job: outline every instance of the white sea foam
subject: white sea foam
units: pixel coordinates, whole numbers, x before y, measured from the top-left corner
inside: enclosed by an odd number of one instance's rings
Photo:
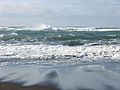
[[[41,30],[50,29],[52,27],[50,25],[42,24],[38,24],[36,25],[35,25],[31,28],[34,30]]]
[[[118,28],[115,29],[113,28],[114,29],[110,28],[112,29],[108,28],[109,29],[105,28],[97,29],[94,27],[81,27],[77,26],[79,27],[75,26],[70,26],[72,27],[68,26],[61,27],[63,26],[59,27],[52,27],[51,26],[52,30],[58,31],[57,30],[70,31],[120,31],[120,29]]]
[[[17,36],[18,34],[14,32],[9,34],[12,35]]]
[[[107,45],[91,46],[77,46],[73,47],[58,45],[10,45],[2,46],[1,44],[0,49],[0,58],[12,58],[29,59],[36,59],[40,61],[42,61],[46,63],[49,63],[49,59],[50,61],[51,59],[50,63],[60,63],[64,62],[65,64],[68,63],[80,63],[82,61],[95,62],[99,62],[115,60],[120,60],[120,46],[118,45]],[[66,60],[61,60],[64,59]],[[46,61],[47,59],[48,61]],[[72,59],[74,60],[71,60]]]
[[[33,30],[31,31],[35,30],[33,31],[42,30],[50,29],[52,27],[50,25],[42,24],[38,24],[33,26],[28,26],[24,27],[26,26],[20,27],[10,27],[4,26],[0,27],[0,30]]]
[[[96,28],[94,27],[69,27],[65,26],[67,27],[52,27],[52,30],[58,31],[57,30],[70,31],[96,31]]]
[[[0,38],[4,36],[4,34],[0,34]]]

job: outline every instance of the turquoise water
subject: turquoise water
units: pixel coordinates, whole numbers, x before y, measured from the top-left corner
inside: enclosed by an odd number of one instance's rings
[[[0,36],[1,34],[0,40],[1,44],[2,42],[7,43],[32,43],[36,44],[34,43],[40,44],[40,43],[56,45],[62,45],[75,46],[88,44],[92,43],[92,45],[112,44],[119,44],[120,42],[120,31],[66,31],[68,30],[64,31],[55,31],[51,30],[41,31],[35,31],[25,30],[15,31],[17,30],[6,31],[2,30],[4,31],[0,31]]]

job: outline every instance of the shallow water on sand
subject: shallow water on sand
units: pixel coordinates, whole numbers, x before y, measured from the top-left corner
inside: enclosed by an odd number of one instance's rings
[[[60,66],[46,65],[42,65],[38,63],[30,64],[19,64],[11,62],[5,63],[6,62],[1,62],[0,71],[0,82],[6,82],[15,83],[19,84],[23,86],[30,86],[37,85],[42,86],[49,85],[53,86],[62,90],[119,90],[120,88],[120,63],[112,62],[93,64],[84,64],[74,65]]]

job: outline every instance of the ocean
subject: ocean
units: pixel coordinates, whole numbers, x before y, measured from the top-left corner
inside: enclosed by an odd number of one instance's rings
[[[54,86],[62,90],[120,90],[120,34],[120,27],[100,27],[66,26],[48,26],[43,24],[38,26],[31,27],[31,26],[27,27],[23,26],[19,27],[5,26],[0,26],[0,82],[5,82],[16,83],[26,87],[26,86],[39,85],[49,85]]]

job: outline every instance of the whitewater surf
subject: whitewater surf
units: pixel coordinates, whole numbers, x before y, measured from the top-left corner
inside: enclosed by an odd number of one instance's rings
[[[56,90],[119,90],[120,88],[120,51],[120,27],[92,27],[70,26],[51,26],[43,24],[38,25],[26,27],[27,26],[17,27],[13,27],[1,26],[0,29],[0,83],[12,83],[21,85],[23,87],[27,87],[36,85],[39,86],[51,86],[56,88]]]

